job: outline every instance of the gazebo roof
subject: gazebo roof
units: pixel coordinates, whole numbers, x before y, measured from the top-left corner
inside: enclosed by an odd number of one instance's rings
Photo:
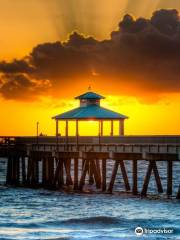
[[[79,107],[72,110],[53,117],[53,119],[60,120],[81,120],[89,120],[102,119],[106,120],[119,119],[127,119],[128,117],[124,115],[118,113],[107,109],[94,104],[95,105],[91,105],[84,107]]]
[[[104,99],[106,98],[96,93],[92,92],[87,92],[79,96],[75,97],[75,99]]]

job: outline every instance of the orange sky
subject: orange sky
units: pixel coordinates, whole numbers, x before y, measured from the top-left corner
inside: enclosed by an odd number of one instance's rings
[[[129,13],[136,17],[149,17],[154,10],[164,8],[174,8],[180,10],[179,0],[100,0],[32,0],[24,1],[26,0],[0,0],[0,6],[1,10],[0,19],[1,35],[0,39],[1,49],[0,59],[9,59],[22,57],[29,53],[34,46],[40,43],[51,41],[57,41],[58,39],[65,40],[70,32],[77,30],[87,35],[92,35],[100,39],[108,38],[111,31],[116,29],[119,21],[123,16],[124,14]]]
[[[102,39],[109,38],[109,33],[117,28],[118,23],[125,13],[130,13],[136,17],[142,16],[149,17],[154,10],[162,8],[175,8],[180,10],[179,0],[140,0],[106,0],[93,0],[89,1],[79,0],[45,0],[32,0],[30,1],[18,0],[9,1],[5,0],[1,0],[0,3],[1,12],[0,17],[1,34],[0,39],[0,59],[1,61],[24,57],[31,51],[33,47],[40,43],[49,42],[53,42],[59,40],[66,40],[70,32],[77,30],[85,35],[92,35],[98,39]],[[0,135],[36,135],[36,122],[40,121],[40,132],[49,135],[55,135],[55,124],[51,117],[58,114],[78,106],[78,102],[73,99],[76,95],[81,94],[87,90],[89,84],[91,84],[94,91],[106,96],[101,105],[131,117],[126,121],[125,128],[125,133],[129,135],[142,134],[180,134],[180,129],[179,125],[180,121],[180,93],[170,93],[157,95],[157,98],[149,92],[142,93],[142,89],[135,89],[134,86],[127,86],[127,88],[121,96],[116,92],[117,86],[113,85],[106,85],[100,84],[91,79],[83,79],[82,84],[78,82],[76,86],[71,84],[63,88],[63,94],[59,94],[62,90],[60,85],[58,86],[54,97],[50,96],[50,92],[48,92],[36,100],[31,101],[21,100],[7,100],[0,96]],[[96,123],[88,123],[92,130],[90,134],[97,135],[97,128]],[[90,135],[83,123],[80,130],[80,135]],[[105,135],[111,132],[106,125]],[[72,126],[69,133],[73,134]],[[128,94],[132,87],[132,94]],[[63,123],[61,132],[63,135]],[[119,84],[118,88],[122,88]]]

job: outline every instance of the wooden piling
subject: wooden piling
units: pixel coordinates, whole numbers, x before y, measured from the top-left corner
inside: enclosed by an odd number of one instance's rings
[[[32,188],[36,188],[37,183],[36,176],[36,159],[34,158],[33,157],[32,162],[31,169],[32,167],[31,171],[30,182]]]
[[[47,184],[49,189],[51,189],[55,186],[53,186],[54,172],[54,158],[49,156],[47,158],[47,163],[46,161],[47,167]]]
[[[59,183],[59,178],[60,164],[58,159],[56,157],[55,161],[56,163],[54,176],[53,183],[52,184],[55,189]]]
[[[151,173],[153,168],[152,161],[149,161],[149,163],[146,175],[144,180],[143,187],[141,193],[142,196],[146,196],[147,194],[148,185],[150,180]]]
[[[168,196],[172,195],[172,187],[173,173],[173,161],[169,160],[168,162],[167,160],[167,194]]]
[[[112,174],[108,189],[108,192],[111,193],[112,193],[113,188],[114,184],[118,169],[119,164],[119,160],[115,160],[115,164],[114,165]]]
[[[29,155],[27,163],[27,176],[26,185],[29,186],[30,186],[31,182],[32,167],[32,159]]]
[[[106,159],[102,159],[102,191],[106,191]]]
[[[90,163],[92,167],[92,173],[94,177],[96,184],[97,189],[101,188],[101,181],[98,169],[97,168],[96,163],[94,159],[90,160]]]
[[[137,170],[137,165],[138,161],[135,159],[133,160],[132,161],[132,168],[133,178],[133,182],[132,191],[133,195],[137,195],[138,193],[138,185],[137,187],[138,183]]]
[[[176,198],[176,199],[180,199],[180,186],[179,184],[178,192]]]
[[[89,161],[90,160],[86,159],[85,158],[84,163],[83,169],[79,184],[79,190],[82,190],[85,183],[85,178],[87,173],[89,169]]]
[[[46,187],[47,185],[47,159],[44,157],[43,156],[42,163],[42,183],[43,187]]]
[[[23,155],[21,158],[21,162],[22,176],[22,184],[25,185],[26,183],[26,169],[25,158]]]
[[[153,170],[155,177],[157,188],[159,193],[163,193],[163,188],[161,182],[161,181],[157,167],[156,161],[152,161],[153,166]]]
[[[60,158],[59,161],[59,170],[58,185],[59,189],[60,188],[64,186],[64,177],[63,162],[64,160]]]
[[[78,190],[78,158],[74,158],[74,190]]]
[[[127,174],[126,169],[124,163],[123,159],[122,161],[121,159],[119,163],[120,163],[120,166],[123,178],[126,190],[127,191],[131,190],[130,189],[130,186]]]
[[[8,158],[7,168],[6,183],[6,184],[10,185],[8,184],[12,184],[12,169],[13,167],[12,162],[12,158],[10,155]]]
[[[67,186],[72,185],[73,185],[73,182],[71,176],[71,159],[64,159],[64,163],[66,174],[66,184]]]
[[[15,184],[18,185],[20,184],[20,159],[18,155],[17,155],[15,159],[16,161],[16,167],[15,180]]]
[[[163,190],[160,178],[157,167],[156,162],[155,160],[150,160],[149,163],[148,168],[144,181],[142,190],[141,194],[142,196],[146,196],[147,195],[147,191],[150,179],[150,178],[152,171],[154,172],[156,183],[158,190],[159,193],[162,193],[163,191]]]
[[[94,184],[94,180],[93,171],[94,171],[92,162],[94,161],[92,160],[90,160],[89,163],[89,171],[88,169],[89,175],[89,185],[93,185]]]
[[[11,177],[12,181],[12,183],[10,184],[15,185],[17,184],[16,179],[17,169],[17,165],[16,156],[13,156],[12,161],[12,179]]]
[[[97,171],[100,184],[101,184],[101,172],[100,163],[100,159],[97,158],[95,161],[95,163]]]

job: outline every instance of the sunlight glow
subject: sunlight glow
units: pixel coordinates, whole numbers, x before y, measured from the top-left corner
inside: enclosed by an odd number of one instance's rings
[[[127,13],[131,14],[136,17],[150,17],[154,10],[162,8],[174,8],[180,11],[180,5],[178,0],[176,1],[168,0],[120,0],[106,0],[108,1],[100,0],[86,0],[88,1],[80,0],[45,0],[34,0],[30,1],[18,0],[11,1],[1,0],[1,13],[0,17],[1,27],[1,31],[3,34],[1,37],[1,59],[10,59],[23,57],[31,52],[32,48],[38,44],[46,42],[51,42],[61,40],[66,40],[70,32],[77,30],[85,35],[91,35],[98,39],[110,38],[110,32],[116,29],[121,18]]]

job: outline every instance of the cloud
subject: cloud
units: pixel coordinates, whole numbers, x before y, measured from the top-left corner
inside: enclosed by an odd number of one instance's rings
[[[22,59],[23,60],[16,60],[15,58],[15,60],[9,63],[8,63],[4,61],[0,62],[0,72],[2,72],[6,74],[6,73],[8,74],[12,74],[20,72],[23,73],[29,73],[33,71],[33,68],[29,65],[27,61]]]
[[[35,47],[30,54],[23,59],[10,62],[0,62],[0,72],[1,76],[0,85],[0,92],[4,98],[24,99],[29,96],[46,94],[48,89],[51,89],[52,96],[56,93],[59,86],[61,93],[67,93],[67,89],[80,83],[83,79],[87,79],[87,85],[90,78],[94,79],[96,83],[103,84],[102,89],[107,88],[110,94],[127,94],[133,96],[138,95],[141,99],[146,97],[145,95],[153,95],[157,97],[158,94],[170,92],[180,92],[180,18],[177,10],[167,10],[163,9],[153,13],[150,19],[141,18],[135,19],[130,15],[125,15],[123,19],[120,21],[118,31],[113,31],[109,40],[99,41],[91,37],[86,37],[76,32],[72,33],[66,42],[43,43]]]
[[[2,85],[0,89],[1,91],[2,96],[7,99],[17,99],[15,100],[24,99],[29,100],[35,97],[46,90],[50,87],[50,83],[46,80],[42,80],[40,81],[34,80],[28,77],[28,75],[24,74],[4,74],[2,78]]]
[[[86,75],[90,74],[89,61],[89,54],[84,50],[79,49],[76,45],[72,46],[67,44],[71,44],[71,35],[70,37],[70,41],[64,44],[59,42],[53,43],[47,43],[39,45],[35,47],[29,57],[30,63],[35,67],[34,76],[38,78],[49,79],[49,78],[53,81],[54,79],[58,79],[63,81],[67,78],[77,77],[81,74],[86,76]]]

